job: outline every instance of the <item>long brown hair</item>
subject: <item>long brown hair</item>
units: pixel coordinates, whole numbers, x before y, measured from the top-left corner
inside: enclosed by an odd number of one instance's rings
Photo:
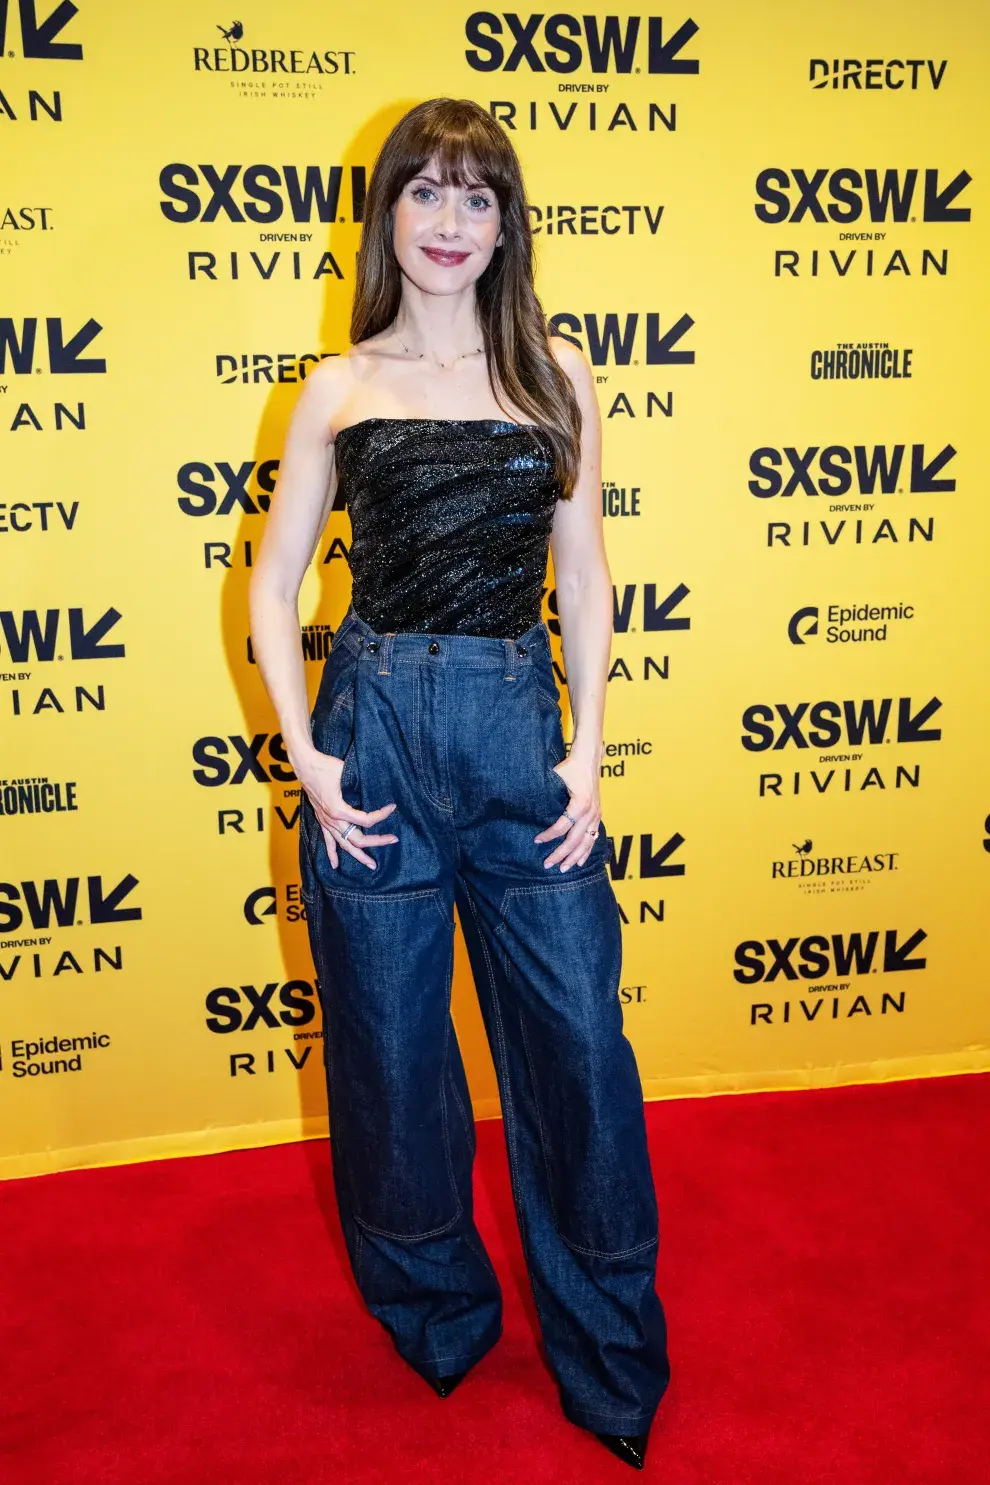
[[[438,159],[441,184],[463,187],[473,180],[485,182],[494,192],[500,209],[503,241],[476,282],[476,298],[490,382],[499,407],[506,398],[544,428],[552,441],[562,499],[571,497],[580,465],[581,412],[570,381],[551,351],[546,318],[534,287],[532,237],[520,162],[503,129],[473,100],[444,98],[430,99],[410,109],[391,130],[375,161],[368,188],[351,323],[351,343],[356,344],[387,329],[395,319],[401,300],[401,275],[393,247],[392,208],[408,182],[422,172],[431,158]]]

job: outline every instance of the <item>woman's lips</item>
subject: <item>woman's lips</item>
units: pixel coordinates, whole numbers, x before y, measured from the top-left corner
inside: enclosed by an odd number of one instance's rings
[[[424,252],[432,261],[445,266],[456,266],[465,261],[469,254],[465,252],[432,248],[424,248]]]

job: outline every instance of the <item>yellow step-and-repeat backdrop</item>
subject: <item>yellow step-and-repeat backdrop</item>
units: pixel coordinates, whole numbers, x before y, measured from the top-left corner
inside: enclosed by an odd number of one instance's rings
[[[311,0],[237,0],[236,14],[183,0],[155,10],[103,0],[13,0],[0,6],[0,124],[5,145],[0,230],[0,550],[0,1176],[249,1145],[319,1134],[326,1126],[319,1013],[296,869],[299,793],[251,655],[245,593],[294,400],[310,367],[345,349],[365,186],[384,133],[413,102],[440,94],[478,99],[511,135],[526,172],[546,314],[594,363],[604,423],[603,509],[616,606],[602,801],[626,935],[622,1003],[648,1097],[888,1078],[986,1067],[990,834],[986,445],[988,18],[971,0],[838,0],[825,7],[698,0],[650,15],[593,2],[572,13],[473,11],[470,3],[328,7]],[[304,642],[312,687],[349,595],[349,517],[336,509],[303,592]],[[479,1116],[497,1113],[495,1082],[461,944],[454,1004]],[[544,614],[555,629],[552,569]]]

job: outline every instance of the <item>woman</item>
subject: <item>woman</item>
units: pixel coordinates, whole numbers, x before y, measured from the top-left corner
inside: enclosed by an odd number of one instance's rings
[[[565,1415],[641,1469],[650,1424],[668,1381],[664,1316],[654,1287],[658,1226],[638,1074],[619,1008],[620,917],[606,865],[608,843],[598,801],[604,706],[611,640],[612,590],[602,537],[599,416],[590,369],[582,353],[549,332],[533,286],[532,245],[520,166],[507,137],[477,103],[435,98],[408,111],[386,139],[370,180],[348,351],[309,374],[290,425],[278,484],[250,589],[253,647],[301,787],[301,882],[323,1007],[334,1185],[349,1256],[360,1291],[405,1360],[445,1397],[501,1335],[501,1289],[472,1217],[473,1116],[449,1008],[456,903],[499,1082],[516,1211],[543,1336]],[[310,720],[300,641],[297,594],[339,487],[352,516],[352,601],[336,633]],[[540,613],[548,552],[551,548],[575,734],[566,755],[548,632]]]

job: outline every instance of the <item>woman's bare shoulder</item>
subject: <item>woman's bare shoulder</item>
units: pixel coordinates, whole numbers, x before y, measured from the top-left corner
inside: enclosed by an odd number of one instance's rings
[[[364,342],[342,353],[326,357],[308,372],[304,392],[305,401],[310,412],[330,431],[347,418],[342,416],[368,377],[369,362],[375,357],[374,347],[369,350],[370,342]]]
[[[591,375],[590,364],[584,352],[570,339],[559,335],[550,335],[549,340],[550,349],[561,368],[576,386]]]
[[[585,353],[572,341],[559,335],[550,335],[549,340],[550,347],[558,364],[570,380],[579,404],[583,407],[596,404],[596,397],[593,369]]]

